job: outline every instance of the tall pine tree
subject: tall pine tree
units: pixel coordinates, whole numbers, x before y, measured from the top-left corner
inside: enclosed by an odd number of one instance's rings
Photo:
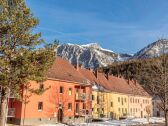
[[[29,80],[34,80],[38,82],[46,80],[45,74],[46,72],[52,64],[55,58],[55,49],[58,44],[46,45],[44,47],[44,43],[42,39],[40,39],[41,33],[34,34],[32,33],[33,27],[34,29],[39,22],[38,19],[34,17],[30,10],[26,5],[24,0],[0,0],[0,85],[2,89],[1,96],[1,105],[0,110],[1,108],[0,114],[1,112],[0,126],[4,126],[6,124],[7,106],[7,100],[10,94],[14,94],[16,98],[21,99],[21,88],[25,87],[28,84]]]

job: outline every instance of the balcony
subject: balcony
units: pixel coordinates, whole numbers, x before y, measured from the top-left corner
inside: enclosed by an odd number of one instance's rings
[[[81,109],[80,108],[79,112],[76,112],[76,115],[80,116],[84,116],[88,115],[88,116],[92,114],[92,111],[91,110]]]
[[[76,100],[82,100],[82,101],[86,100],[86,94],[84,93],[76,93]]]
[[[8,117],[15,117],[15,108],[8,108]]]

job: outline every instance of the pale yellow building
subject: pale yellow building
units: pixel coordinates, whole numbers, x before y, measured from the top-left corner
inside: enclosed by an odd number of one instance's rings
[[[112,92],[110,93],[109,94],[109,101],[110,99],[109,109],[110,117],[113,119],[125,118],[127,116],[128,112],[128,96],[124,94]]]
[[[122,78],[111,76],[107,74],[101,73],[101,72],[84,69],[80,69],[80,71],[90,82],[93,86],[92,87],[92,117],[95,118],[103,118],[120,119],[125,118],[129,116],[138,117],[145,117],[149,115],[146,111],[148,107],[150,110],[150,116],[152,113],[152,100],[150,95],[135,81],[128,81]],[[131,99],[135,99],[135,102],[132,102]]]
[[[127,116],[128,112],[128,95],[123,94],[119,93],[112,92],[108,91],[101,92],[96,90],[93,90],[92,93],[92,112],[93,118],[98,118],[102,117],[115,119],[124,118]]]

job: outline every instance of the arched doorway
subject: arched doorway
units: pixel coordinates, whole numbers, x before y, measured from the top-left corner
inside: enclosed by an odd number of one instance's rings
[[[58,118],[57,119],[59,123],[62,123],[63,121],[63,113],[62,109],[59,109],[58,112],[58,117],[57,115]]]

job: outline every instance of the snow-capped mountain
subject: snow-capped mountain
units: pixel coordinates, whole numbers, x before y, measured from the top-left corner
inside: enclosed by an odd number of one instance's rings
[[[150,44],[133,55],[135,56],[131,57],[137,59],[142,58],[146,58],[157,57],[163,54],[163,53],[168,54],[168,39],[161,39],[155,42]]]
[[[62,57],[70,61],[71,64],[77,64],[77,58],[78,60],[80,65],[87,68],[94,68],[107,66],[113,63],[113,62],[124,61],[131,59],[135,59],[150,58],[162,55],[164,49],[164,53],[167,53],[168,55],[168,39],[161,39],[157,41],[151,44],[150,44],[133,55],[126,54],[122,54],[116,53],[110,50],[102,48],[99,44],[95,43],[92,43],[84,45],[70,44],[71,43],[60,45],[57,50],[57,55]]]
[[[110,64],[113,62],[119,61],[123,61],[126,60],[132,56],[127,54],[122,54],[114,53],[114,52],[110,50],[104,49],[99,45],[96,43],[92,43],[84,45],[70,44],[70,43],[68,44],[64,44],[59,46],[57,50],[57,55],[69,60],[71,64],[76,64],[78,58],[79,63],[84,67],[91,68],[95,68],[109,65]]]

